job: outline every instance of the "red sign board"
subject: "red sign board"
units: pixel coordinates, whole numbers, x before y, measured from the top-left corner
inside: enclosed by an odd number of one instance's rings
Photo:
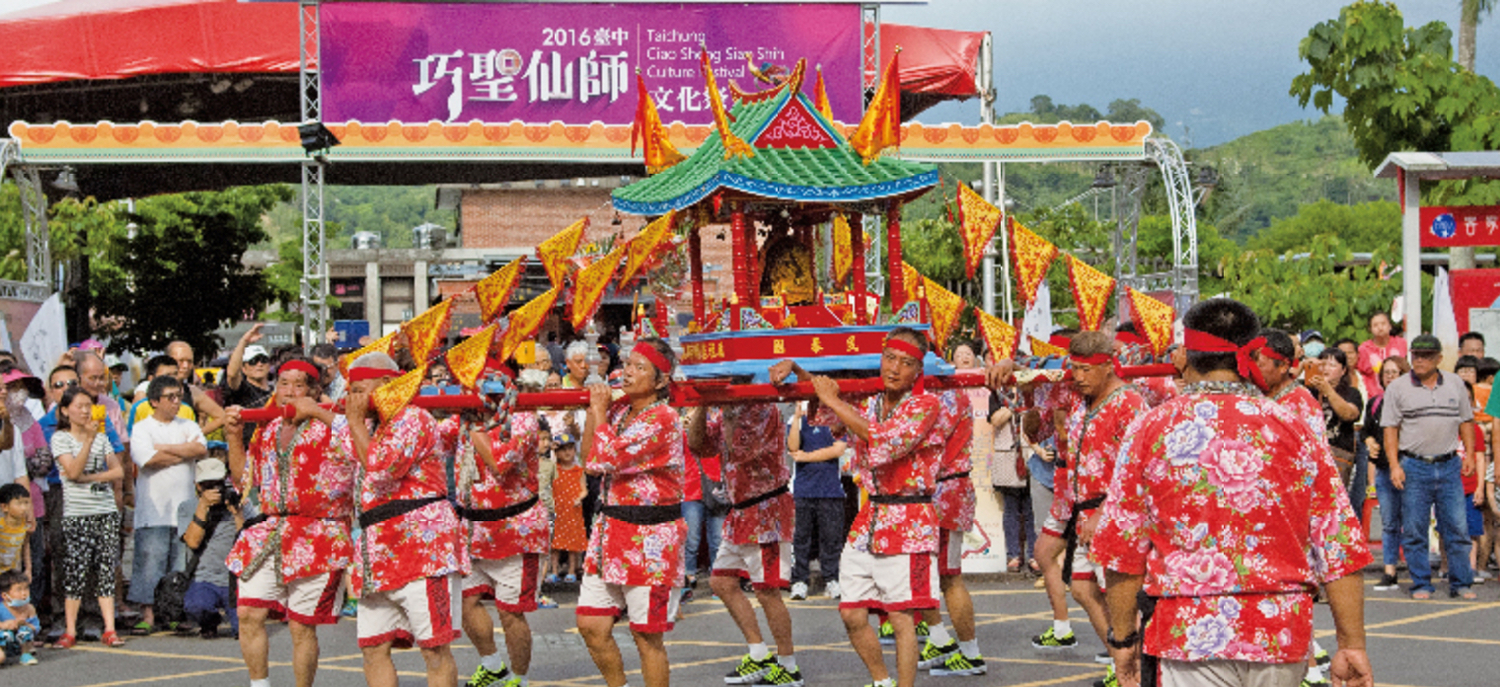
[[[1419,218],[1420,246],[1425,247],[1488,246],[1500,245],[1500,206],[1437,206],[1420,208]]]

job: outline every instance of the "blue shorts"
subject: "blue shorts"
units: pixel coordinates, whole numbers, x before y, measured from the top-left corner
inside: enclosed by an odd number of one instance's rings
[[[1465,494],[1465,501],[1468,533],[1471,539],[1478,539],[1484,535],[1484,508],[1477,506],[1473,503],[1473,494]]]

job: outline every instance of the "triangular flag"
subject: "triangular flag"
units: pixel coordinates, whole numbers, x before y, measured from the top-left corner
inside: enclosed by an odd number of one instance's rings
[[[612,280],[626,251],[626,245],[619,245],[608,254],[597,259],[589,265],[579,270],[575,276],[575,285],[570,311],[570,320],[575,331],[581,331],[594,314],[601,302],[609,284]]]
[[[1063,348],[1042,340],[1033,337],[1029,337],[1029,341],[1031,349],[1032,355],[1039,357],[1064,357],[1068,355],[1068,351]]]
[[[589,224],[589,219],[586,217],[577,221],[565,229],[544,241],[537,248],[537,253],[554,288],[561,285],[566,274],[566,261],[574,255],[583,240],[585,231]]]
[[[500,360],[507,360],[511,357],[522,342],[532,338],[551,311],[561,291],[557,286],[538,296],[510,313],[508,326],[501,335],[501,351]]]
[[[485,367],[489,352],[499,328],[499,322],[488,325],[464,341],[451,348],[445,355],[445,361],[451,374],[465,389],[474,389]]]
[[[1032,232],[1012,217],[1009,219],[1012,257],[1018,289],[1028,307],[1034,301],[1038,287],[1045,278],[1048,269],[1058,253],[1056,246]]]
[[[963,298],[943,287],[929,278],[924,277],[926,297],[930,308],[934,336],[939,348],[946,348],[946,342],[956,328],[965,305]]]
[[[922,296],[921,287],[925,278],[912,266],[903,260],[902,265],[902,271],[903,303],[915,301],[919,300]]]
[[[1101,326],[1114,290],[1115,279],[1072,256],[1068,255],[1068,269],[1071,288],[1079,316],[1081,329],[1088,331],[1098,331]]]
[[[339,359],[340,374],[347,378],[349,369],[353,362],[363,355],[373,352],[382,352],[393,356],[394,345],[401,334],[401,329],[399,328],[365,346],[344,356]]]
[[[409,341],[414,360],[425,364],[447,333],[450,311],[454,301],[449,297],[406,323],[402,327]]]
[[[476,297],[480,306],[482,320],[490,323],[501,315],[522,275],[527,258],[524,254],[477,283],[475,287]]]
[[[425,379],[427,364],[423,361],[412,370],[383,384],[371,394],[371,401],[379,414],[382,422],[388,422],[410,403],[411,399],[415,397]]]
[[[817,66],[817,77],[815,85],[814,103],[817,111],[828,123],[833,123],[833,115],[831,109],[831,105],[827,95],[824,79],[821,69],[821,65]]]
[[[749,145],[730,130],[728,114],[725,110],[723,99],[718,88],[707,51],[705,46],[700,53],[701,69],[705,78],[707,94],[724,152],[724,159],[728,160],[736,156],[753,157],[755,153]]]
[[[671,211],[648,224],[638,235],[629,241],[627,258],[623,269],[619,277],[619,283],[624,286],[637,276],[657,250],[671,234],[675,211]]]
[[[990,354],[992,363],[1010,359],[1014,357],[1019,340],[1019,330],[1006,321],[985,312],[975,306],[979,332]]]
[[[1175,319],[1175,309],[1151,296],[1126,286],[1127,299],[1131,306],[1131,316],[1138,333],[1142,334],[1150,345],[1154,356],[1162,356],[1173,341],[1173,327]]]
[[[881,82],[856,131],[849,141],[854,150],[860,154],[865,164],[871,164],[886,147],[899,147],[901,122],[899,60],[901,49],[898,45],[881,78]]]
[[[963,242],[967,277],[972,279],[983,258],[992,238],[1000,223],[1003,214],[1001,210],[990,203],[966,184],[957,184],[958,196],[957,200],[960,236]]]
[[[833,237],[833,276],[836,284],[842,284],[850,275],[852,267],[852,237],[851,228],[846,217],[842,214],[835,214],[833,221],[832,229]]]
[[[631,138],[632,142],[631,154],[634,156],[637,138],[641,139],[644,162],[648,174],[656,174],[686,159],[671,143],[662,124],[657,108],[650,96],[643,79],[638,68],[637,72],[638,106],[632,126]]]

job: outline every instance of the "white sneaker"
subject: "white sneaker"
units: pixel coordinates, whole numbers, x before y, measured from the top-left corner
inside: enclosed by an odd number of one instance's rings
[[[825,586],[825,592],[828,599],[837,600],[841,598],[841,589],[837,581],[830,581]]]
[[[808,585],[804,582],[795,582],[791,588],[790,599],[799,601],[802,600],[806,600],[808,593]]]

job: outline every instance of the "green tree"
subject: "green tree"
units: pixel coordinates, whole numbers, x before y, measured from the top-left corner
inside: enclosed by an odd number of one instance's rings
[[[1165,126],[1165,118],[1153,109],[1141,105],[1140,98],[1127,99],[1117,99],[1109,103],[1106,118],[1109,122],[1128,123],[1143,120],[1149,122],[1152,126],[1154,131],[1161,132]]]
[[[1344,205],[1324,199],[1300,207],[1296,215],[1276,220],[1266,229],[1247,242],[1246,247],[1251,250],[1269,250],[1277,254],[1296,249],[1305,249],[1315,236],[1327,234],[1336,235],[1351,251],[1368,252],[1397,246],[1400,241],[1401,211],[1396,202],[1382,201]]]

